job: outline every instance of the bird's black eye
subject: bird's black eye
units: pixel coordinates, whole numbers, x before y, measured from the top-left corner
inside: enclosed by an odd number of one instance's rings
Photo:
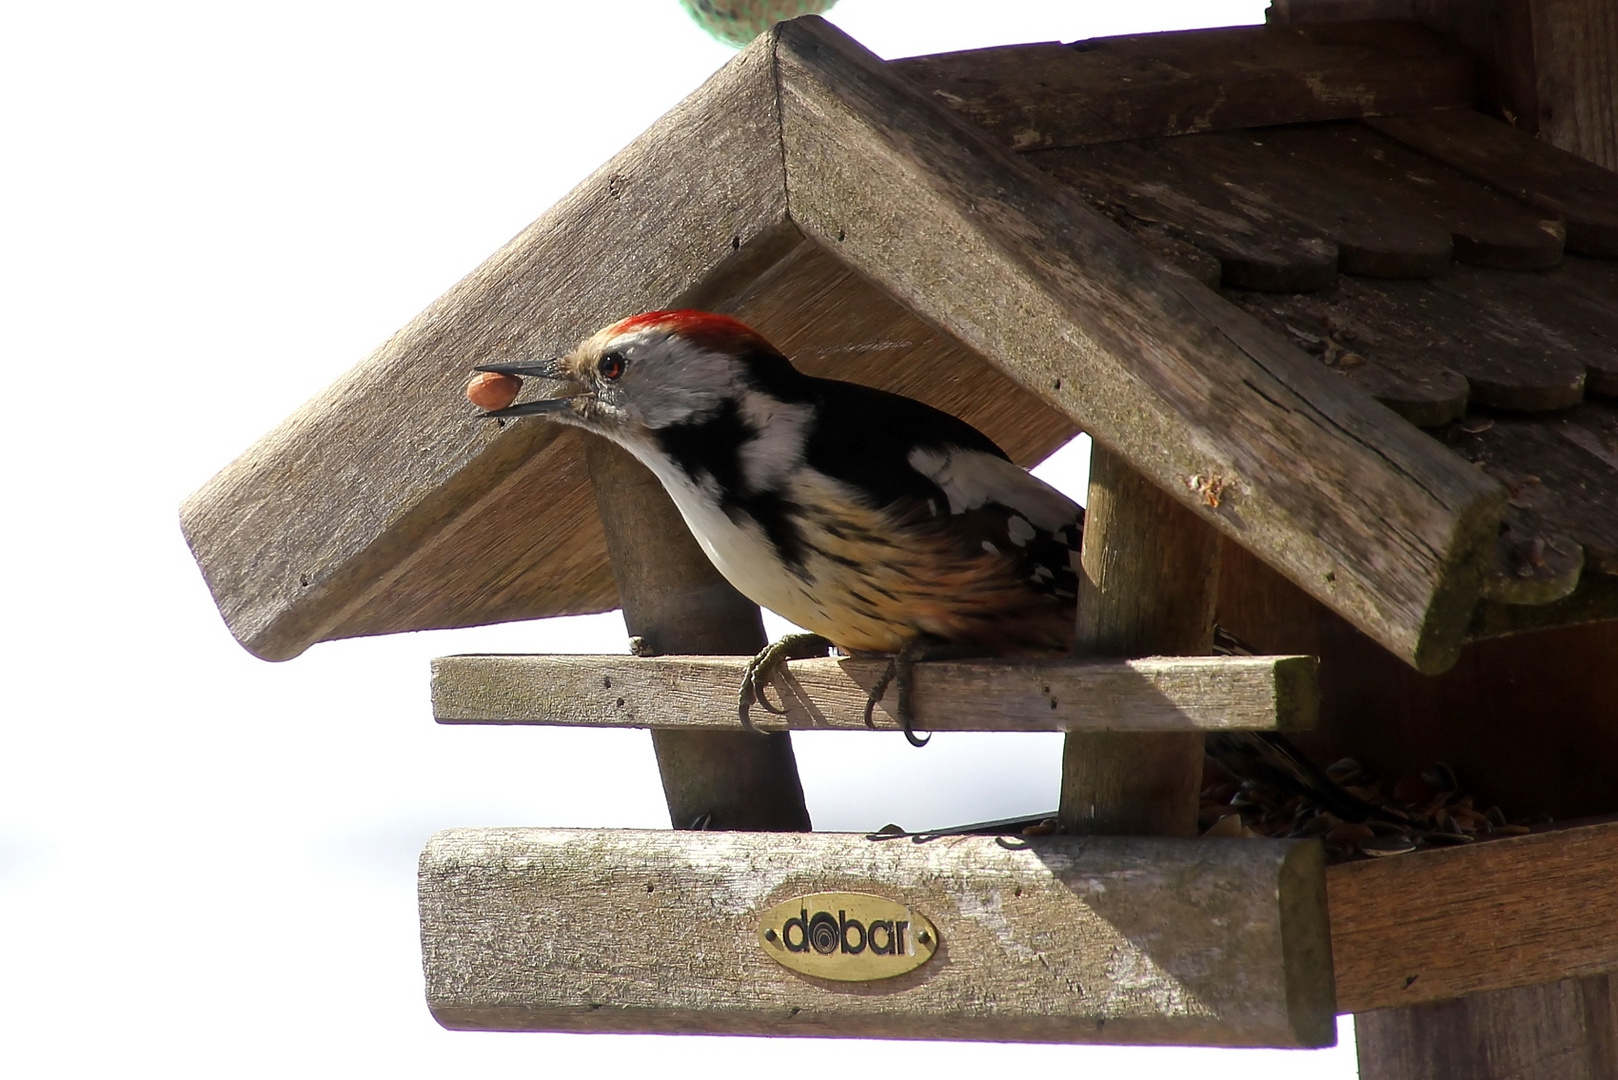
[[[624,372],[626,365],[626,360],[622,353],[616,352],[610,352],[601,357],[597,366],[598,372],[602,378],[610,381],[618,379]]]

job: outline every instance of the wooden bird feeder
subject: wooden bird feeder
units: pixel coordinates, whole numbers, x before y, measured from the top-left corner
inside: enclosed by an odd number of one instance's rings
[[[1309,1046],[1330,1044],[1335,1012],[1355,1012],[1364,1077],[1502,1076],[1612,1077],[1618,1070],[1618,821],[1618,690],[1618,106],[1618,23],[1598,0],[1470,5],[1391,0],[1277,0],[1268,26],[1009,47],[883,63],[820,19],[785,23],[753,45],[382,347],[185,502],[183,528],[230,629],[256,656],[287,660],[319,640],[621,609],[641,657],[444,657],[433,672],[440,721],[650,727],[676,831],[455,829],[433,837],[420,862],[428,1005],[447,1027]],[[1083,429],[1095,438],[1075,659],[921,664],[917,725],[935,730],[1066,731],[1058,835],[811,833],[789,731],[858,730],[870,662],[799,661],[775,681],[788,711],[750,735],[734,719],[738,660],[764,644],[759,612],[716,575],[650,474],[608,444],[544,422],[472,423],[458,397],[473,364],[553,355],[626,313],[681,306],[717,309],[747,320],[808,371],[905,393],[962,416],[1030,465]],[[1284,730],[1322,763],[1349,756],[1389,780],[1446,760],[1484,801],[1554,817],[1528,834],[1326,866],[1315,839],[1198,837],[1207,734]],[[1214,622],[1269,655],[1209,657]]]

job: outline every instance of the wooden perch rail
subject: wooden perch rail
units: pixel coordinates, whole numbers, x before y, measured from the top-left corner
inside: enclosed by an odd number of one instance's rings
[[[436,834],[421,857],[419,881],[427,998],[436,1020],[450,1028],[1320,1047],[1336,1038],[1320,849],[1316,842],[1096,837],[868,837],[860,835],[462,828]],[[896,977],[861,983],[831,982],[786,969],[764,951],[759,918],[784,900],[828,890],[874,894],[914,909],[937,927],[937,953],[923,965]]]
[[[1229,730],[1296,730],[1312,727],[1317,711],[1317,663],[1309,656],[1280,657],[1163,657],[1129,660],[1054,660],[935,662],[916,667],[916,724],[925,730],[1187,732]],[[433,661],[432,698],[435,718],[442,723],[538,724],[619,727],[739,729],[735,701],[745,657],[516,656],[451,656]],[[751,719],[762,730],[864,730],[863,713],[868,691],[886,666],[882,660],[793,660],[773,682],[772,703],[784,703],[789,711],[782,717],[754,707]],[[892,691],[872,716],[878,730],[899,731]]]

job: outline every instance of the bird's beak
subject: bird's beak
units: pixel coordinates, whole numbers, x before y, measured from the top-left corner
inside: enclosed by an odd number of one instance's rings
[[[572,400],[584,394],[577,381],[563,367],[559,358],[532,363],[505,363],[476,366],[474,371],[538,378],[561,383],[579,391],[512,405],[508,407],[482,413],[480,417],[502,419],[532,415],[550,415],[569,411]]]

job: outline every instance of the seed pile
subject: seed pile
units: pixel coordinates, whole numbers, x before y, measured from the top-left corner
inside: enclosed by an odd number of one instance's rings
[[[1198,821],[1204,836],[1295,838],[1320,838],[1329,864],[1369,857],[1384,857],[1427,848],[1462,845],[1493,838],[1526,834],[1551,821],[1548,817],[1512,820],[1497,806],[1479,808],[1473,795],[1465,793],[1453,769],[1441,762],[1389,785],[1366,772],[1357,761],[1345,757],[1326,769],[1329,776],[1351,794],[1375,807],[1378,815],[1360,823],[1346,821],[1302,796],[1237,776],[1211,758],[1206,760]]]

